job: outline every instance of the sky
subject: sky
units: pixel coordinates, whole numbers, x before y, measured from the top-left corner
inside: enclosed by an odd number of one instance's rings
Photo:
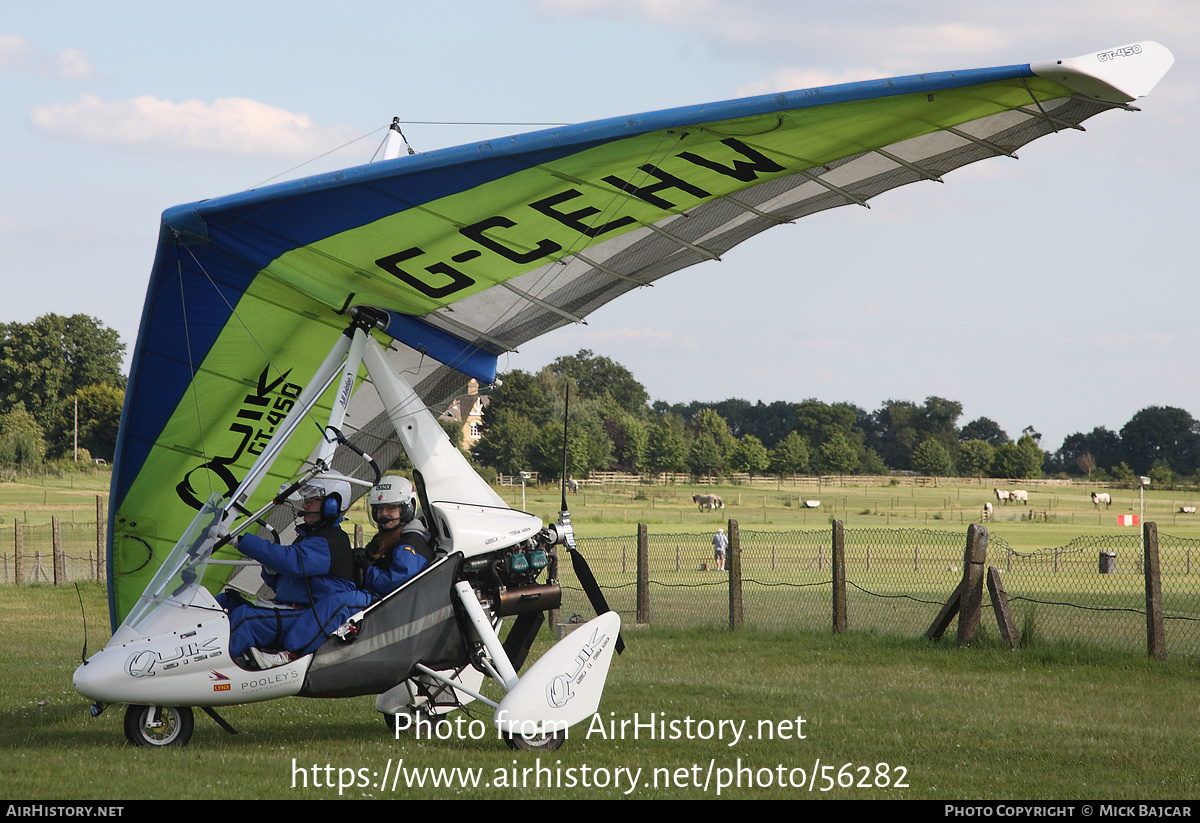
[[[1183,0],[968,3],[939,1],[810,3],[797,0],[523,0],[519,2],[207,2],[202,7],[49,1],[6,5],[0,28],[0,279],[6,286],[0,322],[28,322],[44,314],[89,314],[118,331],[132,354],[162,211],[171,206],[368,162],[395,115],[418,153],[558,124],[849,81],[1063,58],[1148,39],[1170,48],[1176,64],[1135,113],[1112,111],[1087,121],[1086,131],[1052,135],[1022,149],[1017,160],[997,158],[874,198],[870,208],[841,208],[763,233],[715,261],[678,272],[501,358],[500,368],[536,371],[559,356],[587,349],[625,365],[656,400],[848,401],[871,412],[888,400],[954,399],[964,405],[960,425],[987,415],[1014,437],[1033,425],[1051,451],[1069,434],[1102,426],[1116,431],[1145,406],[1180,406],[1200,418],[1200,340],[1195,273],[1198,162],[1193,148],[1200,111],[1200,4]]]

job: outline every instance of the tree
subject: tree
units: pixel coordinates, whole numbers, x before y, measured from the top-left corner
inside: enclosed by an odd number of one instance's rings
[[[613,404],[613,408],[606,411],[603,423],[604,430],[613,443],[613,468],[620,470],[639,474],[646,466],[649,434],[644,424],[632,415]]]
[[[531,421],[544,422],[540,419],[548,403],[549,397],[543,382],[536,376],[520,370],[515,370],[501,376],[501,385],[490,395],[490,401],[483,411],[483,423],[485,430],[489,428],[505,413]]]
[[[1076,469],[1090,475],[1090,471],[1086,466],[1087,460],[1082,465],[1079,460],[1086,455],[1092,459],[1092,468],[1116,465],[1122,458],[1120,435],[1103,427],[1096,427],[1089,433],[1075,433],[1067,436],[1059,450],[1055,454],[1054,464],[1061,470],[1068,471]]]
[[[960,474],[967,476],[975,476],[981,478],[990,470],[993,461],[995,450],[989,443],[981,439],[972,439],[960,444],[957,463]]]
[[[645,389],[625,367],[606,357],[594,355],[591,350],[581,349],[577,354],[558,358],[549,365],[550,372],[575,379],[581,393],[586,397],[597,398],[606,393],[624,410],[637,417],[644,418],[648,395]]]
[[[502,410],[487,429],[484,435],[474,448],[475,459],[481,464],[492,467],[502,474],[516,475],[519,471],[530,469],[532,447],[538,433],[538,427],[531,421],[513,412],[507,412]]]
[[[886,464],[897,469],[909,469],[911,449],[917,444],[918,433],[916,427],[917,407],[909,401],[887,400],[874,416],[876,423],[876,441],[873,446],[878,452]]]
[[[949,475],[952,460],[948,451],[937,439],[930,437],[921,442],[913,452],[912,459],[912,464],[915,469],[922,474],[935,477]]]
[[[1153,484],[1157,487],[1172,487],[1174,480],[1174,475],[1169,464],[1163,459],[1159,459],[1150,469],[1148,474]]]
[[[1076,458],[1075,462],[1078,469],[1084,473],[1090,482],[1093,471],[1097,468],[1097,463],[1091,452],[1084,452]]]
[[[994,448],[1009,443],[1009,437],[996,422],[986,417],[981,417],[963,426],[959,433],[959,442],[965,442],[978,439]]]
[[[19,401],[12,410],[5,414],[0,414],[0,468],[22,472],[32,472],[41,468],[45,455],[45,446],[41,427]]]
[[[576,419],[574,408],[571,417],[566,445],[565,468],[568,477],[586,477],[593,469],[608,465],[611,461],[611,442],[599,427],[594,419]],[[564,465],[564,452],[563,426],[561,422],[549,422],[539,428],[531,449],[531,467],[538,472],[541,479],[561,476]]]
[[[737,447],[737,441],[732,434],[725,419],[712,408],[704,408],[699,411],[692,421],[692,427],[698,437],[702,434],[709,434],[720,451],[723,458],[727,459]]]
[[[1149,407],[1138,411],[1122,429],[1120,435],[1125,460],[1137,474],[1146,474],[1154,463],[1161,459],[1166,461],[1175,473],[1187,475],[1193,472],[1200,464],[1200,425],[1186,410],[1170,407]]]
[[[996,449],[992,464],[991,476],[1021,479],[1041,477],[1045,456],[1031,435],[1025,433],[1015,444],[1010,442]]]
[[[804,439],[797,432],[793,431],[783,438],[770,453],[770,470],[778,475],[802,473],[808,469],[810,457],[808,446]]]
[[[888,468],[876,451],[871,448],[864,448],[859,455],[858,473],[868,475],[884,475],[888,473]]]
[[[766,471],[770,464],[768,451],[759,439],[753,435],[746,435],[741,440],[730,461],[731,467],[736,471],[743,471],[752,474],[760,474]]]
[[[810,398],[797,406],[797,423],[794,429],[811,444],[825,444],[836,434],[841,434],[849,444],[851,437],[851,433],[856,421],[854,408],[843,405],[830,405]]]
[[[816,461],[818,470],[825,474],[842,475],[852,473],[858,464],[858,458],[857,451],[845,435],[840,432],[835,432],[827,441],[819,447]]]
[[[1134,484],[1136,475],[1134,471],[1124,461],[1112,467],[1112,474],[1113,480],[1119,484],[1122,488],[1132,488]]]
[[[683,434],[682,420],[674,415],[664,415],[651,426],[648,437],[646,463],[651,472],[668,472],[683,471],[687,466],[688,449]]]
[[[81,449],[86,449],[92,457],[101,457],[111,462],[114,455],[125,393],[121,389],[108,385],[90,385],[83,388],[63,400],[46,436],[53,453],[58,456],[72,456],[75,444],[76,420],[76,403],[78,403],[78,444]]]
[[[725,458],[711,434],[705,431],[700,433],[693,442],[688,455],[688,466],[696,476],[712,476],[720,473],[725,467]]]
[[[936,396],[929,396],[920,411],[918,419],[918,430],[924,439],[932,439],[938,441],[946,449],[948,457],[959,441],[956,423],[962,412],[961,403]]]
[[[85,386],[106,385],[123,390],[126,382],[120,371],[125,349],[116,331],[105,327],[98,319],[80,314],[69,317],[47,314],[28,324],[14,322],[0,326],[0,413],[10,412],[19,401],[43,428],[51,427],[63,400]]]
[[[991,476],[1003,478],[1016,478],[1021,477],[1021,463],[1016,444],[1010,441],[995,449],[990,472]]]

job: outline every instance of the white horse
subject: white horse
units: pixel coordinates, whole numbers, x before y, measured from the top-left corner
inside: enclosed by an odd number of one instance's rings
[[[1010,501],[1017,502],[1027,505],[1028,503],[1028,492],[1025,490],[1014,490],[1010,492]]]
[[[717,508],[724,508],[723,502],[719,496],[714,494],[697,494],[693,496],[693,502],[697,504],[700,511],[702,511],[706,508],[710,511]]]
[[[1093,504],[1098,508],[1102,505],[1107,510],[1111,504],[1111,495],[1108,493],[1101,493],[1093,492],[1091,496]]]
[[[997,489],[993,489],[995,497],[996,495],[997,502],[1001,502],[1005,504],[1009,503],[1010,497],[1010,493],[1007,491]]]

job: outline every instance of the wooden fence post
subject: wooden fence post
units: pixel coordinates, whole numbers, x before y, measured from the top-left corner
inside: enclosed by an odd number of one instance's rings
[[[1147,623],[1147,643],[1149,656],[1157,660],[1163,660],[1166,656],[1163,616],[1163,606],[1161,586],[1158,532],[1156,522],[1143,523],[1144,549],[1144,573]]]
[[[107,532],[102,495],[97,494],[96,499],[96,563],[95,580],[105,580],[105,555],[104,550]]]
[[[727,553],[726,567],[729,578],[729,618],[731,630],[736,630],[742,626],[744,619],[744,611],[742,591],[740,534],[737,520],[729,519],[728,524],[728,534],[729,542]]]
[[[14,574],[14,583],[21,586],[24,582],[23,533],[23,522],[19,519],[14,519],[14,547],[15,551]]]
[[[987,585],[1001,637],[1008,645],[1011,650],[1017,647],[1018,639],[1007,597],[999,572],[995,567],[989,566],[987,570]]]
[[[844,524],[842,520],[834,520],[832,526],[832,570],[833,588],[832,599],[833,621],[833,633],[838,634],[845,632],[847,621],[846,586],[845,567],[845,547]]]
[[[959,646],[970,645],[977,636],[981,622],[981,612],[985,572],[987,540],[987,528],[973,523],[968,529],[966,545],[964,552],[960,610],[958,617],[958,632],[957,641]]]
[[[639,523],[637,533],[637,603],[636,622],[640,625],[650,624],[650,605],[648,555],[648,526],[644,523]]]
[[[65,573],[65,564],[62,550],[60,524],[58,516],[52,516],[52,557],[53,585],[66,584]]]

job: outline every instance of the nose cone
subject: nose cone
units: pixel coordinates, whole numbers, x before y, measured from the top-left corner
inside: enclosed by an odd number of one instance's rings
[[[128,702],[128,696],[122,697],[115,687],[124,679],[128,679],[117,657],[109,652],[101,651],[77,668],[73,676],[73,686],[78,693],[87,698],[105,703]]]

